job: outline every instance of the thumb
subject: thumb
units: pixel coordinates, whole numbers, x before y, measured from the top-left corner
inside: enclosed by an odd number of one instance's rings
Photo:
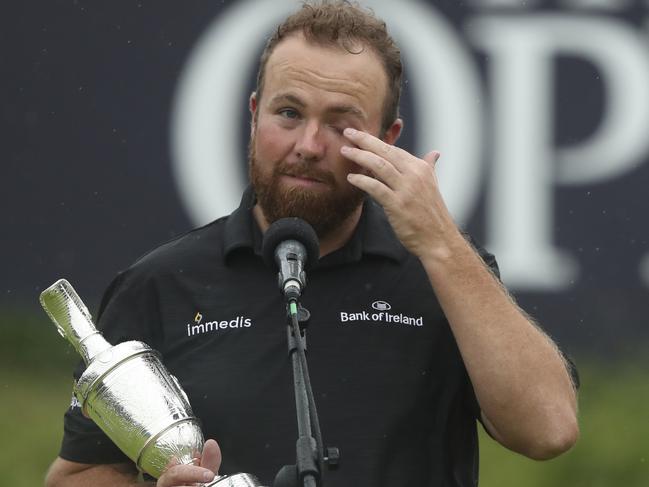
[[[436,163],[440,157],[441,153],[433,150],[425,155],[423,159],[434,167],[435,167]]]
[[[217,475],[222,459],[220,448],[216,441],[212,439],[208,439],[205,443],[204,446],[201,459],[200,466],[209,469]]]

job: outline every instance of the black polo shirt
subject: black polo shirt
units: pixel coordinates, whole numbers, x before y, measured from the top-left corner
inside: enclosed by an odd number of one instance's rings
[[[326,485],[339,487],[380,486],[476,486],[478,469],[476,421],[480,409],[452,334],[422,266],[397,240],[380,206],[367,199],[358,228],[344,247],[324,257],[308,275],[308,283],[301,302],[312,314],[307,333],[308,359],[325,445],[340,447],[342,458],[339,470],[327,473]],[[223,454],[221,473],[250,472],[269,486],[281,465],[294,463],[297,432],[291,368],[287,353],[285,308],[274,271],[265,265],[260,254],[262,236],[251,214],[255,196],[248,189],[239,208],[229,216],[192,231],[148,253],[115,279],[105,294],[100,310],[99,326],[110,343],[139,339],[160,351],[167,367],[181,381],[206,437],[218,440]],[[74,406],[66,413],[61,458],[84,463],[113,463],[127,460],[95,425]],[[484,260],[497,271],[494,258],[481,250]]]

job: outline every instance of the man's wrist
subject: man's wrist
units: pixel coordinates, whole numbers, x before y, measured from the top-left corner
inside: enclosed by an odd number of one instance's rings
[[[472,250],[471,246],[466,240],[458,228],[452,228],[445,235],[436,237],[434,243],[429,245],[422,249],[418,256],[422,263],[426,263],[434,265],[443,265],[446,263],[456,261],[461,256]]]

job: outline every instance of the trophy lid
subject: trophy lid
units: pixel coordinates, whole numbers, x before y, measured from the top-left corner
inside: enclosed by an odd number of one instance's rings
[[[41,293],[40,298],[40,303],[57,328],[58,332],[72,344],[87,364],[98,354],[111,347],[110,345],[95,328],[90,312],[69,282],[61,278]]]

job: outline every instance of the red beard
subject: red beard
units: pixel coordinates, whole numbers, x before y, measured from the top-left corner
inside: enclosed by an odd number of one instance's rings
[[[311,225],[320,239],[328,236],[338,228],[357,209],[364,199],[364,193],[356,187],[341,188],[331,173],[315,167],[314,163],[302,161],[290,164],[282,161],[275,165],[269,175],[263,173],[255,156],[254,139],[250,143],[249,160],[250,178],[259,204],[269,224],[284,217],[299,217]],[[280,179],[282,175],[287,175],[317,180],[327,186],[325,190],[312,191],[307,188],[295,187],[288,188],[282,185]]]

